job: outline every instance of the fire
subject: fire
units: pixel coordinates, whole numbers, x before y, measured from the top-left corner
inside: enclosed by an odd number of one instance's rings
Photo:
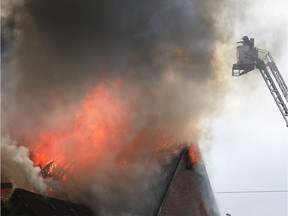
[[[105,156],[125,133],[129,130],[129,119],[123,103],[121,97],[119,89],[121,85],[121,81],[116,81],[114,82],[105,82],[98,84],[95,88],[91,88],[85,98],[82,102],[79,109],[74,110],[73,117],[69,125],[66,125],[62,128],[60,128],[44,131],[39,134],[36,141],[30,145],[31,158],[36,166],[46,167],[48,169],[44,172],[48,175],[64,164],[73,164],[81,166],[89,166],[90,162],[96,158],[99,160],[103,159]],[[74,166],[69,168],[69,169],[73,169]],[[51,163],[48,168],[49,161]]]
[[[42,177],[47,178],[45,177],[50,177],[54,179],[55,180],[61,180],[65,181],[67,179],[67,175],[66,174],[70,171],[74,164],[74,163],[68,165],[65,163],[62,165],[58,164],[54,162],[49,162],[45,167],[41,168],[41,173]]]
[[[198,162],[201,158],[200,152],[199,151],[199,147],[195,145],[191,145],[189,148],[188,153],[189,157],[192,162],[192,164],[194,164]]]

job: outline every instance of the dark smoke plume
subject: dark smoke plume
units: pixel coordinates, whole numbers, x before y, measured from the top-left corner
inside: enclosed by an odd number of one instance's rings
[[[107,163],[97,170],[82,168],[76,169],[73,182],[68,182],[65,190],[73,200],[85,200],[92,205],[97,202],[103,215],[148,215],[147,210],[153,203],[153,199],[139,202],[145,194],[150,194],[162,180],[161,166],[168,163],[163,158],[155,161],[150,161],[156,147],[157,134],[164,132],[168,134],[168,142],[176,145],[186,139],[196,144],[200,134],[200,126],[202,121],[207,119],[216,112],[219,97],[225,88],[218,71],[221,59],[217,57],[220,42],[229,38],[229,29],[225,25],[225,35],[219,27],[223,27],[216,20],[221,17],[227,1],[193,0],[85,0],[13,0],[2,1],[2,117],[3,121],[2,134],[7,133],[21,145],[28,146],[34,142],[38,133],[45,129],[60,128],[69,123],[73,117],[70,111],[77,108],[87,93],[86,85],[96,86],[103,81],[120,79],[122,83],[120,92],[133,124],[133,130],[127,135],[131,141],[124,148],[120,140],[113,151],[113,155],[107,157]],[[113,168],[113,158],[120,155],[130,158],[130,171],[124,174]],[[102,176],[90,173],[104,173]],[[123,195],[128,198],[123,200]]]

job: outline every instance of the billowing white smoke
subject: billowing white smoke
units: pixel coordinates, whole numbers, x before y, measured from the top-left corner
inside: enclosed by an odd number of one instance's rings
[[[46,187],[44,180],[40,175],[40,167],[34,167],[32,162],[29,157],[29,152],[27,148],[23,146],[17,146],[16,142],[7,137],[3,137],[5,138],[1,138],[1,165],[2,173],[5,173],[5,177],[9,179],[14,185],[12,186],[23,188],[29,190],[33,190],[44,195],[47,194]]]

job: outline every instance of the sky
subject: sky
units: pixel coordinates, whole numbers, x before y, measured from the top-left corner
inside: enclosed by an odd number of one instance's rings
[[[287,190],[287,158],[288,130],[285,126],[285,122],[259,72],[255,70],[247,75],[236,77],[228,76],[228,80],[230,88],[225,96],[225,100],[222,111],[212,124],[212,132],[211,137],[212,147],[209,152],[204,156],[212,187],[215,192],[246,191],[256,191]],[[287,10],[288,0],[264,1],[249,1],[249,5],[246,9],[240,7],[246,3],[242,1],[234,4],[235,8],[235,14],[245,14],[237,20],[234,32],[235,36],[235,62],[231,62],[231,68],[236,61],[236,41],[240,41],[242,36],[246,35],[255,39],[255,46],[271,53],[278,68],[287,83],[288,81],[287,48]],[[255,215],[268,216],[272,215],[287,216],[287,192],[282,193],[250,193],[240,194],[234,193],[230,194],[214,193],[221,215],[229,213],[233,216],[250,216]],[[226,72],[231,75],[231,70]]]

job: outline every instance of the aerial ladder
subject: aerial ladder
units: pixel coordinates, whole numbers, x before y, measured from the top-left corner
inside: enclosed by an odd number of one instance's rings
[[[276,103],[276,104],[280,111],[286,123],[287,128],[288,126],[288,89],[286,84],[275,63],[270,53],[267,51],[254,47],[254,39],[252,38],[249,39],[247,36],[243,36],[242,41],[236,42],[243,44],[237,47],[237,63],[233,64],[232,71],[232,76],[240,76],[252,71],[255,69],[259,70],[268,88]],[[284,96],[285,100],[282,100]],[[280,88],[281,92],[278,90]]]

